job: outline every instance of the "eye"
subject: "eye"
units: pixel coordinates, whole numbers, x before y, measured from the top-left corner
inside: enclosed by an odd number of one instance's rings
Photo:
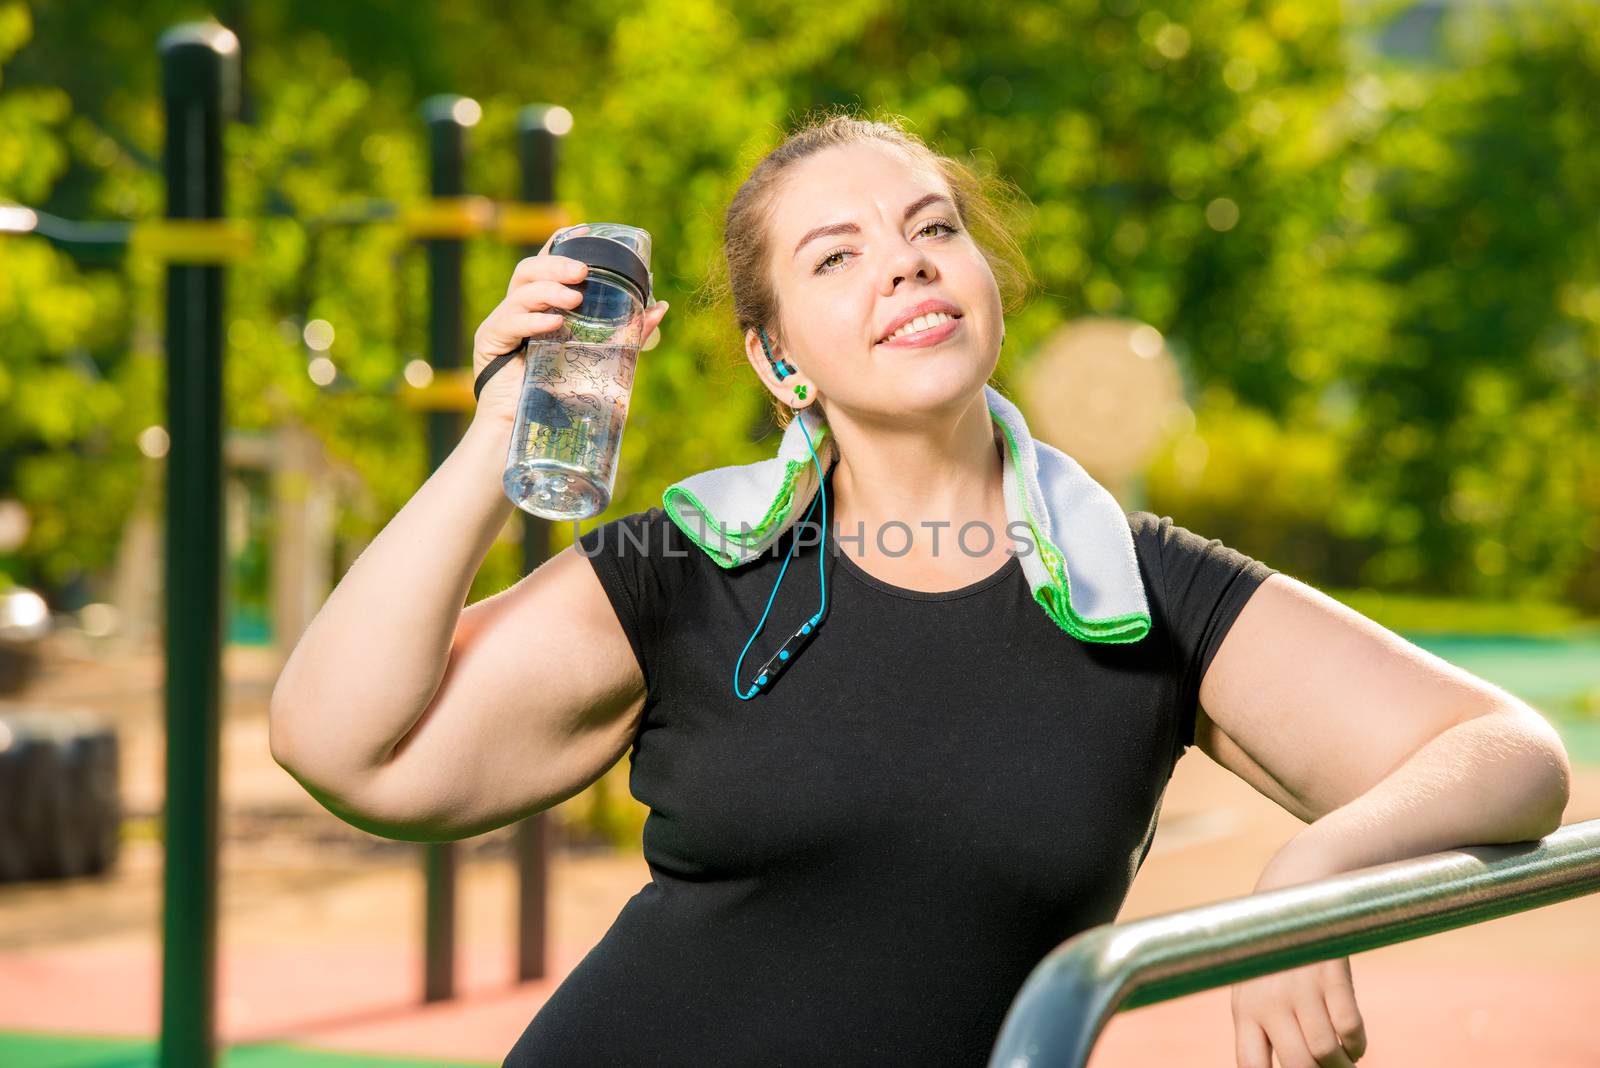
[[[845,248],[839,248],[829,252],[817,262],[814,274],[824,274],[834,272],[842,268],[843,263],[833,266],[829,266],[829,261],[848,254],[849,250]],[[958,232],[954,226],[941,219],[927,221],[917,232],[920,236],[933,228],[940,227],[952,234]]]
[[[848,250],[844,249],[836,249],[826,254],[818,263],[814,273],[820,274],[829,273],[839,268],[836,266],[827,266],[828,261],[836,257],[845,255]]]

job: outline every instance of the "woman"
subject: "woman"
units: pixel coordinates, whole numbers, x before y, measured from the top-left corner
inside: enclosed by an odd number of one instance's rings
[[[1024,977],[1048,951],[1084,927],[1113,920],[1148,849],[1172,764],[1193,744],[1310,824],[1276,855],[1256,886],[1262,890],[1459,844],[1534,839],[1556,828],[1566,801],[1567,757],[1546,722],[1522,702],[1422,651],[1291,577],[1148,513],[1054,512],[1061,539],[1104,537],[1101,574],[1081,570],[1069,605],[1007,534],[1042,480],[1006,430],[1013,415],[989,383],[1003,337],[1003,298],[1021,273],[973,174],[893,125],[837,116],[796,132],[757,167],[727,212],[729,282],[750,365],[783,411],[804,413],[785,433],[818,476],[777,486],[784,521],[734,555],[721,555],[669,505],[605,522],[506,592],[461,609],[472,577],[511,509],[498,485],[520,383],[515,373],[490,378],[463,441],[346,574],[289,659],[272,699],[272,752],[326,807],[386,837],[432,840],[474,836],[573,797],[631,749],[632,792],[651,807],[643,842],[653,877],[533,1019],[506,1065],[982,1065]],[[1240,1068],[1350,1065],[1366,1048],[1345,959],[1251,980],[1233,991]],[[544,253],[519,263],[504,301],[477,331],[476,366],[559,324],[583,265]],[[1084,591],[1116,590],[1119,545],[1139,610],[1096,621],[1077,611]],[[758,666],[809,620],[819,625],[779,679],[758,683]],[[953,532],[977,522],[996,534],[982,551],[953,550]],[[819,496],[828,509],[825,546],[803,536]],[[1089,550],[1068,546],[1067,564],[1083,569]]]

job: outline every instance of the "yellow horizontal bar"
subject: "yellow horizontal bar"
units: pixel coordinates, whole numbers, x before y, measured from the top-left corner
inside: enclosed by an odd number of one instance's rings
[[[493,227],[497,212],[493,201],[483,196],[468,196],[455,198],[437,198],[402,207],[398,218],[408,235],[418,239],[464,237],[480,234]]]
[[[198,264],[219,264],[237,261],[249,256],[253,248],[253,232],[246,221],[234,219],[158,219],[135,222],[128,242],[130,253],[137,256],[151,256],[168,262]]]
[[[562,204],[540,204],[521,202],[499,202],[495,229],[497,236],[508,242],[535,245],[542,245],[557,229],[570,224],[573,216],[569,206]]]
[[[401,402],[409,408],[430,411],[472,411],[477,403],[472,390],[473,377],[465,370],[435,371],[433,379],[426,385],[419,387],[407,385],[401,389]]]
[[[415,239],[466,237],[489,233],[509,243],[542,245],[557,229],[569,225],[574,216],[573,204],[536,204],[521,202],[496,202],[484,195],[426,200],[401,208],[397,217],[407,234]],[[248,258],[254,250],[255,236],[251,219],[153,219],[135,222],[129,238],[129,253],[177,263],[224,264]]]

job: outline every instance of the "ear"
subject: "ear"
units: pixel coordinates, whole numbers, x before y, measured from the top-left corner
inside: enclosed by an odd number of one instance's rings
[[[747,358],[770,393],[783,404],[795,408],[807,407],[809,403],[816,403],[817,390],[806,375],[798,369],[780,380],[766,354],[757,331],[751,328],[745,334],[745,350]],[[772,348],[773,360],[786,360],[785,353],[778,341],[769,334],[768,341]],[[793,366],[793,361],[787,361]]]
[[[781,382],[767,357],[757,330],[752,328],[745,332],[745,350],[747,359],[767,388],[777,396],[783,397],[786,389],[786,383],[796,377],[791,375]],[[774,359],[783,359],[782,350],[769,333],[768,340],[772,346]]]
[[[756,372],[765,380],[770,376],[770,370],[758,335],[755,329],[747,329],[744,335],[744,347],[748,361]]]

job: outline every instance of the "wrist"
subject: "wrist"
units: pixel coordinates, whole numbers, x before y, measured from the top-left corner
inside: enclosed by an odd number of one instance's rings
[[[510,446],[514,423],[510,417],[486,412],[480,409],[474,412],[463,435],[462,443],[485,458],[492,457],[494,463],[504,465]]]
[[[508,420],[485,416],[475,417],[469,422],[452,455],[465,471],[471,471],[469,477],[473,483],[494,494],[497,505],[503,505],[506,512],[516,507],[506,495],[503,486],[503,477],[512,435],[512,427]]]

